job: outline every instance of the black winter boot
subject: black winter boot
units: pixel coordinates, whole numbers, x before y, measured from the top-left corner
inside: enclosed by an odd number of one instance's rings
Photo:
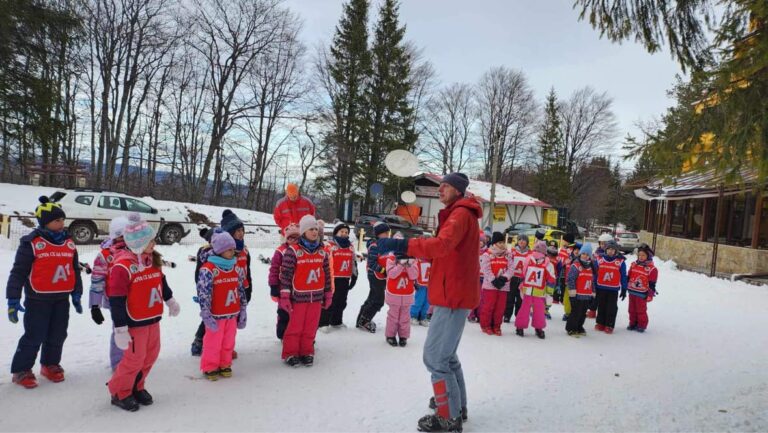
[[[402,347],[406,347],[407,343],[407,339],[401,337],[399,340],[399,346]]]
[[[541,339],[545,339],[545,332],[541,329],[536,329],[535,332],[537,337]]]
[[[390,346],[395,347],[398,345],[397,339],[394,337],[386,337],[386,341]]]
[[[133,395],[134,399],[141,405],[148,406],[153,404],[153,398],[149,392],[145,390],[134,390]]]
[[[424,432],[455,432],[460,433],[463,431],[462,418],[458,417],[450,419],[446,419],[436,414],[432,414],[422,417],[418,422],[417,430]]]
[[[516,335],[523,337],[524,335],[524,330],[521,328],[517,328],[516,331]]]
[[[132,412],[138,411],[140,407],[138,403],[132,394],[122,400],[118,399],[117,395],[113,395],[111,400],[111,404],[116,406],[122,409],[127,411]]]

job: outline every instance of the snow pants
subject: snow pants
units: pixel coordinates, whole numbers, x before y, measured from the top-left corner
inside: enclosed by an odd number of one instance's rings
[[[599,301],[597,297],[595,297],[590,303],[588,307],[588,310],[593,311],[598,311],[599,305]]]
[[[232,363],[233,354],[237,330],[237,317],[225,319],[217,319],[218,331],[207,330],[203,339],[203,349],[200,364],[200,368],[202,372],[209,372],[218,370],[219,368],[230,367]]]
[[[386,302],[389,307],[387,315],[385,334],[387,338],[398,336],[405,339],[410,338],[411,325],[410,322],[410,309],[414,302],[414,296],[399,296],[386,293]]]
[[[480,319],[481,329],[487,329],[500,330],[502,323],[507,302],[508,292],[504,291],[489,289],[482,289],[481,294],[483,301],[481,304]]]
[[[457,355],[457,351],[465,325],[469,310],[465,309],[450,309],[446,307],[434,306],[433,314],[424,347],[423,358],[424,363],[430,373],[438,414],[447,419],[460,416],[462,407],[467,405],[466,389],[462,367]]]
[[[334,289],[331,307],[329,309],[321,311],[320,321],[319,326],[337,326],[343,324],[343,313],[347,306],[347,300],[351,282],[350,278],[334,278]]]
[[[646,329],[649,321],[647,313],[647,298],[644,298],[630,294],[628,297],[629,301],[629,305],[628,309],[629,315],[629,322],[630,326],[635,326],[641,329]]]
[[[597,312],[596,323],[607,327],[614,328],[618,309],[618,304],[617,306],[619,291],[603,290],[598,289],[596,294],[597,304]]]
[[[516,316],[520,309],[522,304],[522,298],[520,292],[519,287],[522,281],[520,277],[512,277],[510,284],[510,291],[506,302],[506,307],[504,315],[505,319],[510,319]]]
[[[586,319],[586,313],[592,297],[587,298],[571,297],[570,300],[571,310],[566,323],[566,331],[580,332],[584,330],[583,326]]]
[[[414,304],[411,306],[410,313],[411,318],[419,320],[425,320],[429,311],[430,307],[428,300],[427,291],[427,286],[416,285],[415,300]]]
[[[384,304],[386,280],[380,280],[369,274],[368,278],[370,289],[368,297],[361,307],[358,317],[358,322],[362,319],[366,321],[372,321],[376,314],[380,311]]]
[[[57,300],[44,300],[25,298],[24,305],[26,311],[23,315],[24,333],[18,343],[11,365],[11,373],[16,373],[31,370],[35,363],[38,352],[42,348],[40,361],[41,365],[59,365],[61,361],[63,345],[67,337],[70,304],[69,297]]]
[[[545,305],[546,301],[544,297],[537,297],[528,295],[523,298],[521,308],[518,312],[515,321],[515,327],[518,329],[527,329],[529,325],[530,312],[533,310],[532,324],[534,329],[544,329],[546,326]]]
[[[293,302],[293,310],[287,328],[283,337],[283,341],[282,360],[292,356],[301,356],[314,355],[314,342],[319,322],[322,306],[322,302],[299,303]]]
[[[160,349],[160,326],[158,321],[150,325],[132,328],[128,328],[132,340],[121,360],[107,385],[111,395],[117,395],[117,398],[122,400],[132,394],[134,390],[139,391],[144,389],[144,384],[149,373],[158,357]]]

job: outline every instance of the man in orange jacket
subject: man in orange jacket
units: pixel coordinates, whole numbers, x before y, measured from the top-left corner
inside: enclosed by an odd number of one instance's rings
[[[482,216],[482,210],[477,200],[465,194],[470,181],[463,173],[451,173],[442,179],[439,189],[439,199],[446,207],[439,212],[437,234],[434,238],[401,240],[395,239],[380,239],[378,244],[380,252],[393,251],[413,257],[433,260],[428,290],[429,303],[434,306],[433,314],[424,347],[424,362],[431,375],[434,395],[429,404],[436,412],[419,419],[418,426],[419,431],[462,431],[462,422],[467,419],[467,399],[463,371],[457,355],[457,351],[469,311],[478,306],[480,294],[478,250],[479,226],[478,221]]]
[[[299,224],[299,222],[304,215],[310,215],[315,216],[316,209],[314,205],[308,198],[301,196],[297,184],[289,183],[285,188],[286,195],[278,201],[274,209],[273,214],[275,222],[280,228],[282,233],[285,228],[290,224]]]

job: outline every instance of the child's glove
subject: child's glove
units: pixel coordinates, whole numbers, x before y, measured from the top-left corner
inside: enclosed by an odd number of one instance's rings
[[[204,324],[206,328],[212,332],[218,332],[218,325],[216,321],[208,310],[203,310],[200,315]]]
[[[128,326],[123,326],[115,328],[114,333],[114,338],[115,344],[119,349],[124,350],[128,349],[131,341],[131,337],[128,330]]]
[[[322,309],[328,310],[331,307],[332,303],[333,292],[329,291],[324,293],[324,297]]]
[[[18,323],[18,312],[26,312],[22,305],[19,299],[8,299],[7,304],[8,302],[8,317],[11,323]]]
[[[77,314],[82,314],[83,310],[81,302],[81,295],[79,294],[73,294],[72,297],[72,304]]]
[[[237,324],[237,328],[241,330],[245,328],[246,327],[247,319],[247,315],[246,310],[245,308],[241,308],[238,318]]]
[[[169,316],[171,317],[175,317],[179,315],[180,311],[180,307],[178,303],[174,298],[171,298],[165,302],[168,307],[169,311]]]
[[[198,296],[193,296],[192,298],[193,302],[199,304],[199,300]]]
[[[353,274],[351,278],[351,281],[349,286],[349,290],[353,289],[356,284],[358,277],[356,274]]]
[[[500,276],[492,280],[491,284],[496,288],[500,290],[505,286],[508,280],[505,276]]]
[[[278,302],[279,308],[285,311],[290,314],[291,314],[293,309],[290,297],[290,292],[285,291],[287,292],[281,292],[280,296],[280,300]]]
[[[654,297],[654,293],[653,291],[649,291],[647,295],[646,300],[648,303],[652,302],[652,301]]]
[[[91,307],[91,316],[93,321],[98,325],[102,324],[105,320],[100,308],[96,305],[95,305]]]
[[[620,295],[620,299],[623,301],[625,300],[627,295],[626,290],[622,290]]]

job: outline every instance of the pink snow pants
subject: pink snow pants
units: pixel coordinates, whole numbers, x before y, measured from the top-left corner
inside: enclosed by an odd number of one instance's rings
[[[637,296],[629,295],[629,304],[628,308],[629,316],[629,324],[632,326],[636,326],[642,329],[646,329],[648,325],[647,304],[647,299],[644,299]]]
[[[160,326],[158,322],[150,325],[132,328],[128,328],[132,340],[128,348],[123,351],[123,356],[121,360],[107,385],[111,395],[117,395],[117,398],[122,400],[132,394],[137,377],[141,372],[141,378],[136,384],[137,390],[143,390],[145,381],[159,354],[160,348]]]
[[[410,308],[414,301],[414,296],[401,296],[385,293],[385,301],[389,307],[387,315],[385,334],[387,338],[391,337],[410,338],[411,325],[410,324]]]
[[[290,314],[290,319],[283,338],[283,344],[282,359],[286,359],[291,356],[301,356],[314,355],[314,342],[319,323],[321,312],[321,302],[303,303],[293,302],[293,310]]]
[[[480,323],[482,329],[489,329],[498,330],[501,328],[504,312],[505,311],[508,292],[488,289],[482,289],[481,294],[481,299],[483,300],[480,306]]]
[[[522,301],[521,307],[517,314],[515,321],[515,327],[519,329],[527,329],[529,325],[529,319],[531,308],[533,308],[533,312],[532,325],[534,329],[543,329],[546,327],[545,304],[546,302],[544,297],[536,297],[529,295],[525,295]]]
[[[237,330],[237,317],[226,319],[217,319],[218,330],[214,332],[207,328],[203,340],[203,350],[201,358],[200,367],[202,372],[208,372],[231,366]]]

